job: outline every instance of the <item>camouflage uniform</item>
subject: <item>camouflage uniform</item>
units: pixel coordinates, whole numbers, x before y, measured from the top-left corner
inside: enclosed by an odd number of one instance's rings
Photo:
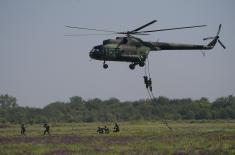
[[[120,131],[119,127],[117,123],[115,123],[115,125],[113,129],[114,129],[113,132],[119,132]]]
[[[152,82],[151,78],[149,78],[146,76],[144,76],[144,82],[146,86],[146,88],[150,90],[152,93]]]
[[[109,129],[106,125],[104,128],[105,134],[109,134]]]
[[[50,134],[50,126],[49,125],[45,123],[43,127],[45,128],[44,132],[44,136],[47,132],[49,136]]]
[[[21,124],[21,135],[25,135],[26,129],[24,125],[25,124]]]
[[[102,128],[98,127],[97,131],[99,134],[103,134],[104,132],[104,128]]]

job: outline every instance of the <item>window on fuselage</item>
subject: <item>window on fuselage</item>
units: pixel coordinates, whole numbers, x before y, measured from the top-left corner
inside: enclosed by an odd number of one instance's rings
[[[121,48],[103,48],[104,52],[105,52],[116,55],[117,54],[119,53],[120,49]]]
[[[114,48],[115,52],[119,52],[120,50],[120,48]]]

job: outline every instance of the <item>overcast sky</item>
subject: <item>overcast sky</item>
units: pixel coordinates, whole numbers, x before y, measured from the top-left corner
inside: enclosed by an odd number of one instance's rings
[[[98,97],[104,100],[114,96],[122,101],[144,99],[148,97],[143,81],[144,69],[139,67],[132,71],[128,67],[130,63],[120,62],[108,62],[109,67],[106,71],[102,67],[102,61],[90,60],[89,53],[93,46],[101,44],[104,39],[115,38],[115,36],[71,37],[63,36],[67,34],[80,34],[89,32],[78,30],[72,30],[65,27],[67,25],[119,31],[132,30],[154,19],[159,21],[145,29],[154,29],[206,24],[208,27],[154,33],[150,36],[140,37],[145,40],[183,43],[206,44],[210,41],[201,41],[205,37],[215,36],[220,22],[222,26],[220,36],[222,42],[228,47],[224,51],[218,43],[214,49],[207,52],[206,57],[202,56],[201,51],[152,51],[149,56],[151,74],[153,82],[153,91],[156,96],[165,96],[171,98],[184,98],[189,97],[196,99],[207,96],[211,101],[221,96],[235,95],[235,51],[234,34],[235,22],[235,0],[150,0],[146,1],[140,0],[62,0],[0,0],[0,94],[8,94],[16,97],[19,105],[24,106],[42,107],[52,102],[59,101],[68,101],[71,96],[80,96],[86,99]]]

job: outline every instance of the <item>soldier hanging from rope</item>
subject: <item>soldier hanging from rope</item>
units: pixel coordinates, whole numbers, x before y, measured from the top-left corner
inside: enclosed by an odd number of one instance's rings
[[[144,78],[144,82],[146,86],[146,88],[150,90],[152,93],[152,82],[151,78],[147,78],[149,77],[147,76],[142,77]]]

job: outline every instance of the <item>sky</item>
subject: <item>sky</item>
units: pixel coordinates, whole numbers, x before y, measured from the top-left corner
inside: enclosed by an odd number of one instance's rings
[[[8,94],[17,98],[17,102],[20,106],[43,107],[50,103],[57,101],[67,102],[71,96],[80,96],[85,99],[99,98],[104,100],[114,97],[124,101],[131,101],[148,98],[143,79],[144,69],[137,66],[135,70],[129,70],[129,63],[123,62],[107,62],[109,68],[105,71],[102,66],[102,61],[93,60],[89,59],[89,52],[94,45],[102,44],[103,40],[117,36],[110,36],[69,37],[64,35],[91,33],[86,31],[66,28],[65,25],[120,31],[132,30],[151,21],[157,19],[156,23],[143,30],[207,24],[207,27],[183,30],[168,31],[153,33],[149,36],[144,36],[140,38],[147,41],[156,41],[180,43],[205,44],[209,43],[201,38],[214,36],[218,29],[219,24],[222,24],[220,39],[227,46],[225,51],[218,43],[214,49],[206,52],[206,56],[201,55],[201,51],[152,51],[149,55],[150,68],[153,85],[153,93],[157,96],[164,96],[170,98],[187,98],[198,99],[206,97],[213,101],[220,96],[235,95],[235,46],[234,42],[235,12],[235,0],[229,0],[150,0],[146,1],[138,0],[101,0],[97,1],[87,0],[0,0],[0,94]]]

